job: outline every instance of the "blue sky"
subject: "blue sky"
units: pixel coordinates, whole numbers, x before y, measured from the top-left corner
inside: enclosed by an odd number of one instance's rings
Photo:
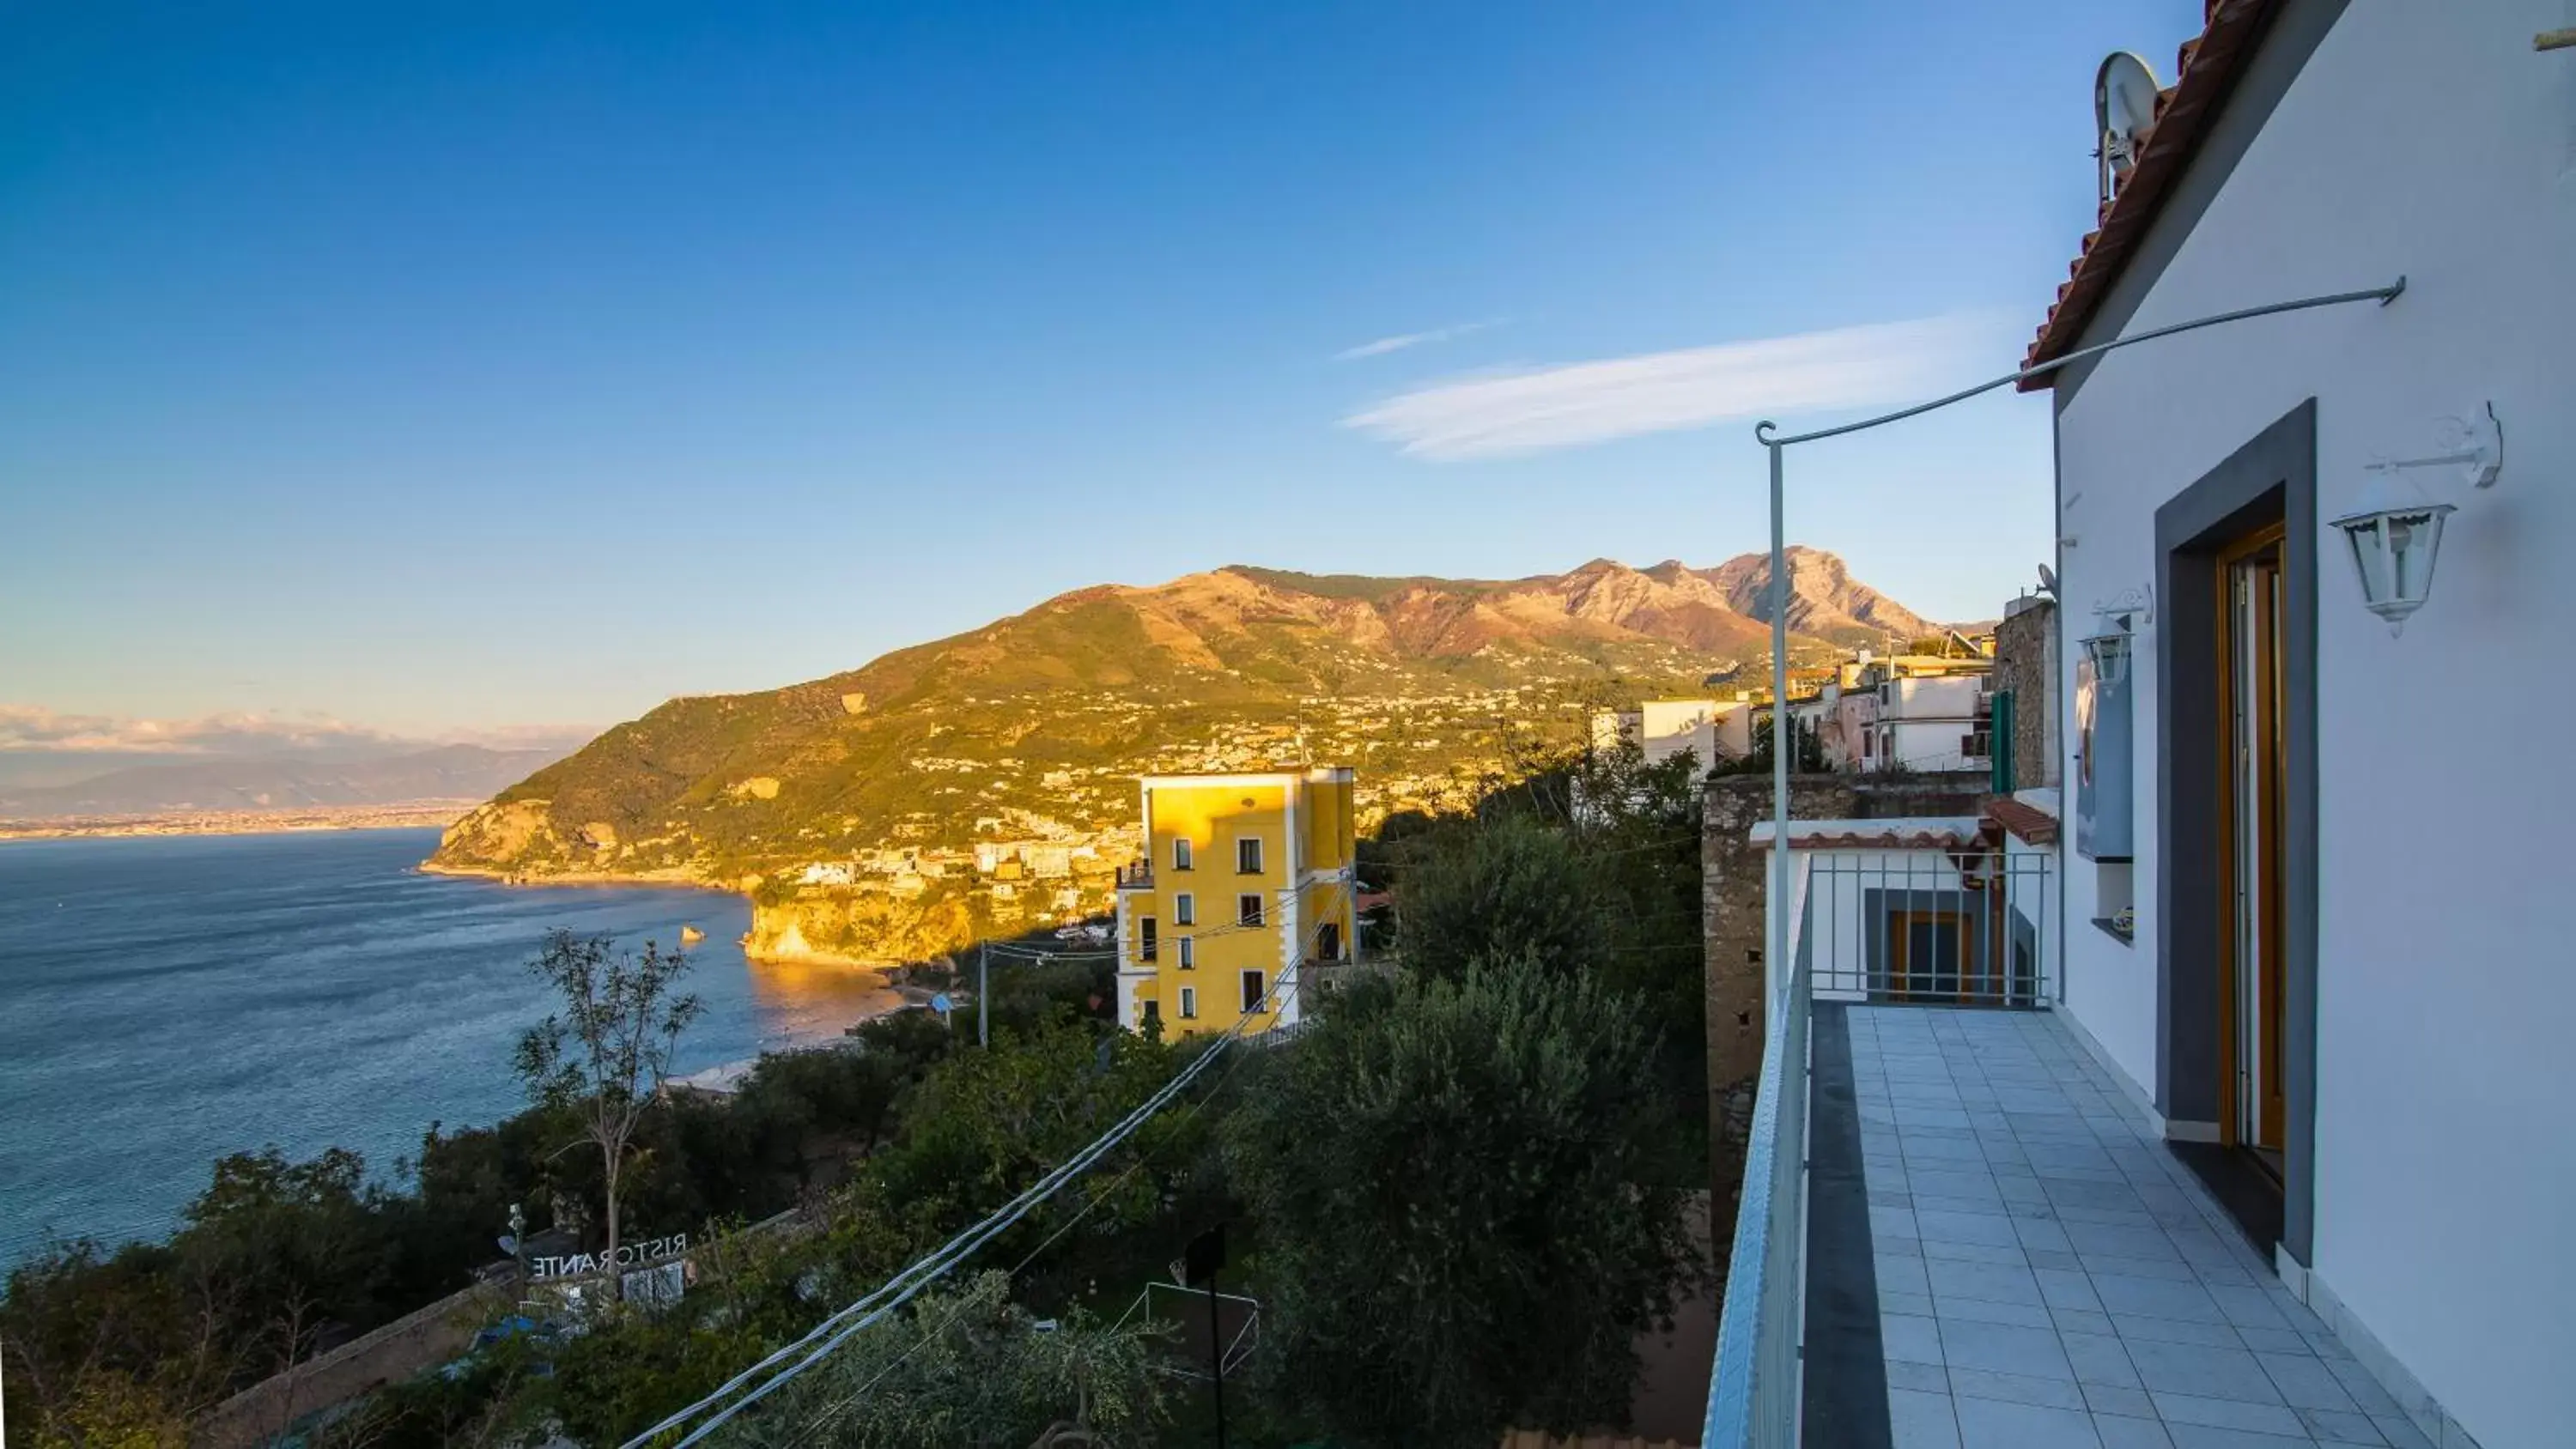
[[[2018,0],[1980,5],[1138,4],[13,7],[0,41],[0,701],[114,716],[316,713],[412,732],[626,718],[675,693],[762,688],[828,673],[1096,581],[1147,583],[1236,560],[1319,571],[1514,576],[1609,557],[1706,563],[1765,545],[1765,473],[1745,410],[1810,421],[1939,390],[2014,366],[2093,212],[2089,82],[2104,51],[2136,48],[2165,76],[2199,0]],[[2047,405],[2008,393],[1918,423],[1792,455],[1790,529],[1921,611],[1990,617],[2049,552]]]

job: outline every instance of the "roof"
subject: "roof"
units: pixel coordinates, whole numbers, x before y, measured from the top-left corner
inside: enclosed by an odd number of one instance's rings
[[[2281,7],[2281,0],[2205,0],[2204,32],[2179,48],[2174,83],[2158,93],[2154,119],[2139,146],[2131,169],[2099,213],[2097,229],[2086,237],[2023,363],[2032,368],[2072,350],[2152,224],[2254,54],[2264,29]],[[2052,386],[2056,373],[2042,373],[2021,379],[2018,389],[2027,393]]]
[[[2010,797],[1999,797],[1986,804],[1986,817],[2023,842],[2034,845],[2054,844],[2059,838],[2060,822],[2056,815],[2024,801]]]
[[[1975,817],[1909,817],[1880,819],[1791,819],[1789,842],[1791,849],[1947,849],[1973,845],[1978,839],[1982,822]],[[1774,837],[1771,820],[1754,823],[1749,838],[1755,843],[1768,846]]]

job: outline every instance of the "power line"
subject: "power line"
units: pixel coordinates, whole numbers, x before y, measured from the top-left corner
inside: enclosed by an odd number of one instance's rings
[[[965,1313],[967,1304],[961,1303],[942,1320],[850,1394],[824,1407],[784,1449],[799,1449],[833,1419],[855,1405],[903,1363],[939,1337]],[[1005,1276],[1013,1280],[1111,1196],[1149,1160],[1142,1153],[1103,1189],[1089,1196],[1083,1207],[1014,1265]],[[1219,1095],[1246,1058],[1237,1053],[1205,1094],[1193,1100],[1180,1120],[1184,1126]]]
[[[1300,950],[1251,1009],[1245,1011],[1208,1051],[1201,1054],[1111,1129],[1000,1208],[899,1273],[873,1292],[833,1313],[799,1339],[771,1353],[706,1396],[624,1442],[620,1449],[636,1449],[657,1435],[688,1422],[765,1371],[821,1338],[811,1353],[720,1410],[677,1442],[673,1449],[686,1449],[832,1352],[852,1335],[882,1320],[1092,1166],[1189,1085],[1216,1060],[1299,974],[1306,953]],[[1345,873],[1321,884],[1338,892],[1347,892],[1351,878]],[[1293,885],[1278,890],[1283,898],[1303,891],[1307,886]],[[1213,936],[1229,929],[1268,929],[1243,924],[1206,933]],[[1315,935],[1318,940],[1325,922],[1318,921]]]

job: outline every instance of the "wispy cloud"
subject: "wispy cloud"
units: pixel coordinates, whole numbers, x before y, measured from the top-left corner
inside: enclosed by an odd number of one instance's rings
[[[356,749],[450,743],[480,743],[495,748],[573,748],[597,732],[585,726],[538,725],[452,731],[428,741],[318,715],[224,713],[183,720],[159,720],[61,712],[43,706],[0,704],[0,754],[37,752],[53,754],[232,756],[345,752]]]
[[[1344,425],[1396,443],[1404,453],[1443,462],[1567,447],[1766,414],[1775,416],[1914,401],[1970,372],[1981,342],[1990,340],[1990,318],[1951,316],[1853,327],[1469,377],[1401,393],[1342,420]]]
[[[1426,344],[1448,341],[1501,325],[1503,319],[1491,319],[1382,338],[1334,353],[1334,361],[1348,361],[1378,356]]]

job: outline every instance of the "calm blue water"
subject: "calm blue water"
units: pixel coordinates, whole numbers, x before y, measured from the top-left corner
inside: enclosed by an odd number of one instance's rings
[[[114,1241],[162,1235],[204,1184],[216,1156],[275,1143],[297,1157],[337,1144],[362,1151],[373,1172],[389,1175],[434,1120],[452,1127],[490,1123],[524,1105],[509,1065],[515,1037],[549,1009],[543,989],[523,968],[551,926],[675,945],[683,923],[705,931],[689,980],[709,1009],[680,1043],[680,1073],[750,1057],[764,1048],[827,1037],[889,1003],[877,977],[829,968],[782,968],[747,962],[735,942],[748,926],[748,903],[726,894],[657,888],[521,887],[417,874],[412,868],[436,847],[435,829],[255,836],[0,842],[0,1270],[56,1234]]]

